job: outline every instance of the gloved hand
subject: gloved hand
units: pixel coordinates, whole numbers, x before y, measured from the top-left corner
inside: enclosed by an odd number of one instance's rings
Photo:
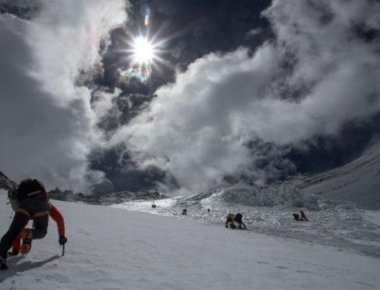
[[[60,236],[59,239],[59,245],[63,245],[67,242],[67,238],[64,236]]]

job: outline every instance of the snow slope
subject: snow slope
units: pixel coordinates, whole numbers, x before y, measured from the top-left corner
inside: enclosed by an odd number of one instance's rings
[[[221,225],[207,225],[173,217],[166,217],[102,206],[96,206],[54,201],[66,217],[68,242],[65,256],[61,258],[54,222],[51,223],[49,233],[44,240],[34,241],[31,253],[24,258],[11,258],[9,262],[10,270],[0,273],[0,289],[25,290],[64,289],[242,289],[380,289],[380,278],[379,274],[380,260],[373,258],[331,248],[257,234],[248,231],[228,230]],[[6,199],[4,192],[0,196],[0,230],[2,235],[6,230],[10,222],[11,209],[5,205]]]
[[[299,188],[303,193],[308,195],[313,194],[326,199],[334,200],[340,202],[351,202],[360,208],[380,210],[380,194],[379,190],[380,186],[380,142],[378,141],[364,152],[361,156],[349,163],[341,167],[319,174],[305,178],[300,183]]]
[[[242,184],[219,188],[209,192],[197,193],[192,195],[180,194],[172,198],[156,201],[157,209],[150,208],[151,201],[141,200],[131,201],[115,205],[115,207],[131,210],[146,212],[169,216],[181,216],[182,209],[186,208],[188,213],[186,217],[204,223],[213,224],[219,224],[223,222],[223,216],[229,212],[243,212],[245,222],[256,232],[284,238],[298,239],[303,242],[310,242],[322,245],[327,245],[375,257],[380,257],[380,223],[379,219],[380,211],[380,142],[376,141],[360,157],[341,167],[311,176],[299,176],[291,178],[280,184],[274,184],[266,187],[250,186]],[[291,214],[302,209],[305,211],[311,222],[307,223],[295,223]]]

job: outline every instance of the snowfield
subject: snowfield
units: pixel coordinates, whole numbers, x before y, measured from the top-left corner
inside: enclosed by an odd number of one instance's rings
[[[61,256],[55,223],[51,220],[47,237],[33,242],[32,251],[25,257],[9,258],[10,270],[0,272],[0,290],[84,289],[267,289],[380,289],[380,259],[357,254],[345,250],[259,234],[251,231],[230,230],[215,224],[208,225],[177,217],[167,217],[139,212],[134,212],[107,206],[99,206],[53,201],[65,216],[68,240],[65,256]],[[1,236],[6,231],[11,220],[12,211],[6,203],[6,193],[0,192],[0,226]]]

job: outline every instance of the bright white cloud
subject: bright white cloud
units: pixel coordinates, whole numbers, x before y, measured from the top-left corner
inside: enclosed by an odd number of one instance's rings
[[[274,29],[276,40],[257,49],[252,57],[243,49],[224,55],[210,54],[194,62],[187,71],[177,76],[176,82],[159,89],[149,109],[139,116],[127,127],[121,128],[114,136],[112,143],[125,142],[136,154],[136,158],[142,166],[155,165],[171,172],[181,185],[192,190],[205,190],[220,183],[224,175],[252,170],[252,159],[244,145],[247,141],[257,138],[279,145],[289,144],[298,145],[318,134],[336,134],[347,120],[367,118],[380,111],[379,92],[380,60],[378,48],[379,40],[367,41],[356,32],[359,26],[369,29],[380,29],[380,4],[374,1],[306,1],[290,0],[286,1],[273,1],[272,5],[265,13]],[[254,158],[259,158],[262,153],[258,148]],[[296,91],[299,97],[294,97]]]
[[[90,105],[91,90],[77,83],[80,73],[91,71],[100,61],[99,48],[102,41],[111,29],[125,21],[126,13],[126,2],[122,0],[65,0],[41,1],[41,9],[35,18],[30,21],[24,21],[8,15],[0,14],[0,36],[2,40],[0,46],[0,135],[2,139],[0,143],[0,167],[11,177],[17,180],[31,176],[41,178],[49,187],[54,186],[84,190],[88,184],[101,178],[101,173],[88,171],[87,156],[93,146],[101,142],[101,135],[96,131],[97,110],[93,110]]]

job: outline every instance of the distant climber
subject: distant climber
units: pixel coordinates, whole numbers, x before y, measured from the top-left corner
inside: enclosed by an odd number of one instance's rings
[[[301,219],[299,220],[304,221],[308,221],[308,220],[304,212],[302,210],[300,211],[301,217]]]
[[[8,250],[11,248],[12,244],[17,243],[17,239],[22,239],[22,245],[20,246],[20,250],[23,254],[28,253],[31,247],[31,243],[33,239],[41,239],[46,236],[49,216],[49,214],[56,214],[55,218],[59,219],[51,204],[49,204],[48,197],[45,189],[41,182],[35,179],[26,179],[20,183],[16,189],[9,189],[8,196],[13,199],[14,203],[11,202],[13,208],[15,208],[15,214],[9,228],[0,241],[0,270],[4,270],[8,268],[6,262]],[[63,245],[68,241],[64,235],[64,230],[63,217],[62,219],[62,223],[58,225],[60,233],[59,244]],[[33,219],[33,228],[29,229],[24,229],[30,219]],[[17,245],[15,244],[16,248],[17,251]]]
[[[241,213],[233,214],[234,213],[229,213],[226,217],[225,226],[226,228],[231,227],[229,228],[235,229],[236,227],[239,229],[246,229],[246,226],[242,220],[243,216]]]
[[[229,215],[228,213],[226,217],[225,226],[226,228],[231,227],[229,228],[235,229],[236,227],[235,222],[234,224],[235,215],[233,213],[229,213]]]
[[[308,220],[304,212],[304,210],[303,212],[301,209],[300,214],[294,213],[292,214],[295,220],[298,221],[308,221]]]
[[[243,221],[242,222],[243,215],[241,213],[237,213],[234,218],[234,223],[235,221],[238,225],[238,229],[246,229],[246,227]]]

